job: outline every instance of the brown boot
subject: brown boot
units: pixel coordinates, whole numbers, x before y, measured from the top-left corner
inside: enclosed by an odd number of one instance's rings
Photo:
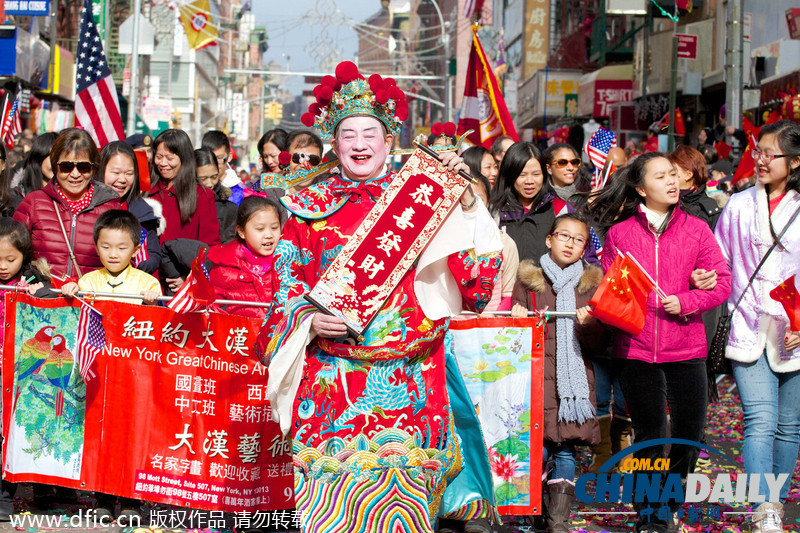
[[[547,531],[550,533],[570,533],[570,509],[575,498],[574,485],[568,481],[562,480],[554,483],[548,481],[548,487],[550,499],[547,509]]]
[[[611,415],[602,415],[597,418],[601,436],[601,442],[591,448],[593,455],[592,462],[588,469],[588,473],[597,473],[598,469],[612,456],[612,443],[610,433],[611,419]]]
[[[612,420],[610,426],[610,431],[611,449],[612,455],[628,447],[632,444],[632,426],[630,418],[615,415]],[[621,468],[627,456],[616,463],[620,466],[619,470],[624,473],[629,473]]]

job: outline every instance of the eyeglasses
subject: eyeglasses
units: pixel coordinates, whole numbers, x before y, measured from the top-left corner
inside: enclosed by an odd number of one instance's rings
[[[78,172],[82,174],[86,174],[90,173],[95,165],[91,162],[87,161],[79,161],[75,162],[71,161],[62,161],[57,164],[58,168],[61,173],[67,174],[71,173],[74,168],[77,168]]]
[[[570,160],[564,159],[560,159],[553,162],[553,163],[557,168],[562,169],[566,167],[566,166],[570,164],[574,167],[580,167],[582,162],[579,158],[575,158]]]
[[[584,246],[587,241],[585,237],[579,236],[573,236],[566,233],[559,232],[555,232],[550,235],[558,240],[558,241],[566,243],[571,239],[576,246]]]
[[[757,161],[761,159],[769,165],[775,158],[791,157],[787,154],[767,154],[755,149],[750,151],[754,160]]]
[[[301,164],[304,160],[308,162],[311,166],[315,166],[319,165],[321,160],[320,156],[314,155],[308,155],[301,152],[297,152],[292,155],[292,162],[296,164]]]
[[[224,163],[227,161],[228,157],[227,155],[223,156],[216,156],[217,161],[220,163]]]

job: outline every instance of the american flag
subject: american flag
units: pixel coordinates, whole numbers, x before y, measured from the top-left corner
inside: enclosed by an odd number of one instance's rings
[[[80,28],[78,49],[75,110],[76,124],[86,130],[101,148],[110,142],[124,138],[124,131],[117,94],[112,75],[105,56],[102,43],[93,18],[91,0],[84,0]]]
[[[589,230],[590,239],[595,249],[596,255],[599,260],[602,256],[603,250],[603,246],[601,242],[594,229],[590,227]]]
[[[592,162],[595,168],[594,177],[592,183],[593,188],[596,185],[606,161],[609,151],[612,147],[616,147],[616,137],[613,132],[604,128],[600,127],[591,137],[584,150]]]
[[[140,227],[140,248],[136,255],[134,256],[133,261],[134,267],[138,266],[141,263],[149,259],[149,254],[147,248],[147,236],[148,234],[146,229]]]
[[[183,284],[168,303],[166,307],[178,313],[186,313],[196,311],[212,303],[215,299],[214,289],[209,280],[209,273],[204,263],[206,249],[201,249],[197,257],[193,262],[191,266],[191,271]]]
[[[19,96],[16,97],[9,109],[10,93],[6,98],[4,105],[3,112],[2,126],[0,126],[0,137],[8,149],[13,149],[15,144],[15,138],[22,130],[22,126],[19,109]]]
[[[86,303],[82,304],[77,327],[76,346],[80,374],[84,382],[88,382],[98,374],[95,372],[97,355],[104,349],[106,341],[105,331],[102,322],[102,315]]]

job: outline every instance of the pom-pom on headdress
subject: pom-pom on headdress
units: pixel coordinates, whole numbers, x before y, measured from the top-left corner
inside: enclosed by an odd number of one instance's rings
[[[377,119],[386,127],[388,132],[396,136],[400,133],[402,123],[408,116],[408,104],[402,90],[398,88],[394,79],[373,74],[367,80],[360,74],[356,65],[348,60],[339,64],[335,70],[335,76],[323,76],[321,83],[312,90],[317,102],[310,104],[307,113],[302,114],[301,121],[307,127],[317,126],[323,139],[328,140],[332,139],[339,122],[351,116],[362,115],[371,116]]]

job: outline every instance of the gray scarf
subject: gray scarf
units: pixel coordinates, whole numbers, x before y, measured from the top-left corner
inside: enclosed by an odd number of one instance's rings
[[[557,317],[556,322],[556,379],[557,391],[560,402],[558,417],[559,421],[583,423],[595,416],[595,411],[590,401],[588,382],[580,347],[575,334],[575,317]],[[548,254],[541,257],[540,263],[544,272],[551,281],[556,297],[556,311],[576,311],[575,288],[581,279],[584,269],[581,261],[576,262],[564,269],[555,264]]]
[[[576,180],[571,184],[564,187],[558,187],[553,184],[553,188],[557,196],[564,201],[569,202],[570,198],[577,192],[577,187],[578,181],[576,177]]]

